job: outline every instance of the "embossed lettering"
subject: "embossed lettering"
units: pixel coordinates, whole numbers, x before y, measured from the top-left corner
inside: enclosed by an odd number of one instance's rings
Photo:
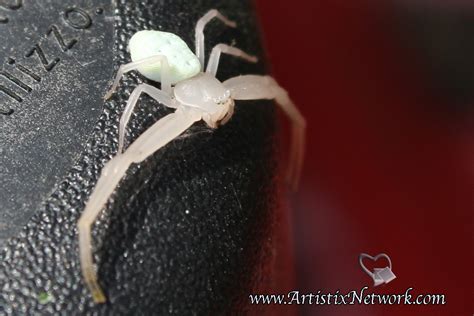
[[[85,11],[76,7],[69,7],[64,12],[63,17],[66,23],[71,27],[77,30],[83,30],[89,28],[92,24],[91,16]],[[24,58],[32,57],[35,53],[45,70],[49,72],[62,60],[58,57],[46,56],[41,46],[41,41],[34,44],[32,48],[25,53]],[[52,35],[60,48],[62,52],[66,52],[75,46],[78,42],[77,38],[66,39],[63,35],[64,34],[57,24],[51,24],[47,30],[45,36],[47,38]],[[17,62],[14,58],[10,57],[5,61],[15,69],[37,82],[41,82],[41,76],[30,69]],[[4,78],[27,93],[31,92],[33,88],[7,71],[1,69],[0,74],[0,78]],[[23,0],[8,1],[0,0],[0,8],[13,11],[22,8],[23,4]],[[4,94],[9,97],[18,102],[22,102],[23,98],[10,87],[0,84],[0,94]],[[15,111],[12,109],[0,107],[0,115],[10,115]],[[5,16],[0,16],[0,24],[4,24],[9,22],[9,18]],[[96,10],[96,14],[102,14],[104,10],[100,8]]]
[[[15,0],[13,4],[5,3],[5,1],[0,1],[0,7],[11,10],[17,10],[21,8],[23,4],[23,1],[21,0]]]
[[[10,97],[14,99],[19,102],[22,102],[22,98],[20,96],[10,89],[2,85],[0,85],[0,91],[1,91]],[[3,115],[3,111],[2,109],[2,113]]]
[[[16,62],[13,58],[9,57],[7,61],[9,65],[10,64],[15,66],[13,67],[15,67],[23,73],[29,76],[36,81],[39,82],[41,81],[41,77],[36,74],[32,71],[25,67],[20,64],[16,63]]]
[[[90,27],[92,23],[92,20],[88,13],[81,9],[73,7],[67,9],[64,13],[64,17],[66,22],[71,26],[76,29],[86,29]]]
[[[0,1],[0,8],[6,9],[9,10],[17,10],[21,8],[23,4],[23,1],[21,0],[16,0],[13,4],[7,3],[3,2],[5,1]],[[9,22],[9,18],[4,16],[0,16],[0,24],[5,24]]]
[[[51,25],[47,32],[47,35],[50,35],[52,32],[56,40],[61,48],[62,51],[64,52],[68,50],[74,46],[77,42],[76,38],[71,40],[67,43],[66,44],[57,26],[53,24],[54,25]]]
[[[59,58],[55,58],[50,62],[49,63],[44,53],[39,44],[35,44],[35,46],[29,51],[25,54],[25,57],[30,57],[36,52],[37,55],[42,63],[45,70],[49,72],[53,69],[60,60]]]
[[[0,114],[3,115],[7,116],[12,114],[15,111],[12,109],[6,109],[0,108]],[[6,87],[4,87],[0,85],[0,91],[4,91],[2,90]]]
[[[13,83],[27,92],[29,92],[33,89],[27,85],[20,80],[4,70],[1,70],[0,73],[0,77],[4,77],[6,78]]]

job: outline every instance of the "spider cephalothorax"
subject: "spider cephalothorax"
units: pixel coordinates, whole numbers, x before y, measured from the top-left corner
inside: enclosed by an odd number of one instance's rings
[[[194,54],[182,39],[171,33],[156,31],[139,31],[131,39],[128,47],[133,61],[120,67],[113,84],[104,99],[109,98],[118,86],[120,79],[125,72],[136,70],[149,79],[161,83],[161,89],[147,84],[140,84],[130,95],[120,121],[118,154],[105,165],[78,224],[80,256],[82,273],[95,301],[99,303],[105,301],[105,296],[98,283],[93,263],[90,230],[96,218],[132,162],[139,163],[177,137],[197,121],[204,120],[212,129],[224,124],[232,117],[234,110],[234,100],[275,99],[293,122],[291,155],[288,173],[290,182],[293,186],[297,184],[303,157],[305,121],[284,90],[270,76],[250,75],[239,76],[221,82],[215,78],[221,53],[233,55],[251,62],[257,62],[257,58],[249,55],[237,48],[224,44],[218,44],[213,49],[204,73],[204,38],[203,31],[206,24],[215,17],[231,27],[236,27],[235,23],[222,16],[217,10],[211,10],[200,19],[196,26],[196,49]],[[165,106],[176,109],[174,113],[168,115],[157,121],[124,150],[124,142],[125,130],[133,109],[142,93],[147,94]]]
[[[232,114],[231,109],[233,109],[234,103],[229,90],[225,88],[225,86],[213,76],[207,73],[200,73],[191,78],[178,83],[176,85],[173,90],[176,101],[184,105],[194,108],[198,108],[204,110],[202,119],[212,128],[216,128],[218,124],[216,123],[225,124]]]

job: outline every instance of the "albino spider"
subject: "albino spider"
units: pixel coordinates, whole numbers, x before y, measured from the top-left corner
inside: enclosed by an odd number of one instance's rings
[[[202,120],[211,128],[215,128],[226,123],[234,114],[234,100],[267,99],[275,99],[293,122],[290,166],[288,175],[291,184],[296,187],[303,158],[305,121],[284,90],[270,76],[245,75],[232,78],[222,83],[215,78],[221,52],[233,55],[255,63],[257,58],[249,55],[237,48],[222,44],[215,45],[204,73],[204,27],[212,18],[217,18],[229,27],[236,27],[236,23],[229,20],[216,10],[211,10],[197,22],[195,33],[196,55],[194,55],[184,41],[174,34],[158,31],[140,31],[133,35],[129,43],[132,62],[121,66],[111,88],[104,98],[108,99],[116,89],[122,75],[130,70],[137,70],[146,77],[154,81],[161,82],[161,90],[148,84],[141,84],[133,91],[128,100],[119,124],[119,145],[117,155],[106,164],[78,223],[80,260],[83,276],[95,302],[100,303],[105,302],[105,297],[98,283],[92,257],[91,226],[131,164],[141,162],[181,134],[197,121]],[[124,143],[125,129],[134,107],[143,92],[165,106],[176,109],[174,113],[167,115],[155,123],[141,135],[124,151]]]

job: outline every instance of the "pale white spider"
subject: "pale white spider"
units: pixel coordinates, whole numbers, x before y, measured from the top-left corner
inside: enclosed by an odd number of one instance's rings
[[[212,50],[207,67],[204,73],[204,27],[212,18],[217,18],[229,27],[236,27],[235,22],[230,21],[216,10],[211,10],[197,22],[195,33],[196,55],[194,55],[184,41],[174,34],[158,31],[141,31],[134,34],[129,43],[132,62],[121,66],[111,88],[104,98],[108,99],[116,89],[122,75],[130,70],[137,70],[147,78],[161,83],[161,90],[148,84],[140,84],[132,93],[127,103],[119,124],[119,145],[117,155],[106,164],[78,223],[80,260],[83,276],[95,302],[100,303],[105,302],[105,296],[97,281],[97,277],[92,258],[91,226],[131,164],[139,163],[180,135],[196,122],[203,119],[212,129],[224,124],[232,117],[234,110],[234,100],[275,99],[293,122],[289,177],[290,182],[293,186],[297,184],[303,158],[305,121],[284,90],[270,76],[245,75],[232,78],[222,83],[215,78],[221,53],[233,55],[255,63],[257,58],[249,55],[237,48],[222,44],[216,45]],[[147,94],[165,106],[176,109],[174,113],[167,115],[155,123],[142,134],[124,151],[124,143],[125,129],[134,107],[142,93]]]

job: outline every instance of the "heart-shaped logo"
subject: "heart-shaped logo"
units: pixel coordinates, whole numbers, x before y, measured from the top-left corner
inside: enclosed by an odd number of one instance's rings
[[[359,256],[359,263],[361,267],[374,281],[374,287],[384,283],[388,283],[397,277],[392,273],[392,265],[390,257],[386,253],[381,253],[375,256],[372,256],[362,252]],[[381,258],[385,258],[388,262],[390,266],[383,268],[374,268],[374,272],[372,272],[364,265],[363,260],[365,259],[369,259],[375,262]]]

